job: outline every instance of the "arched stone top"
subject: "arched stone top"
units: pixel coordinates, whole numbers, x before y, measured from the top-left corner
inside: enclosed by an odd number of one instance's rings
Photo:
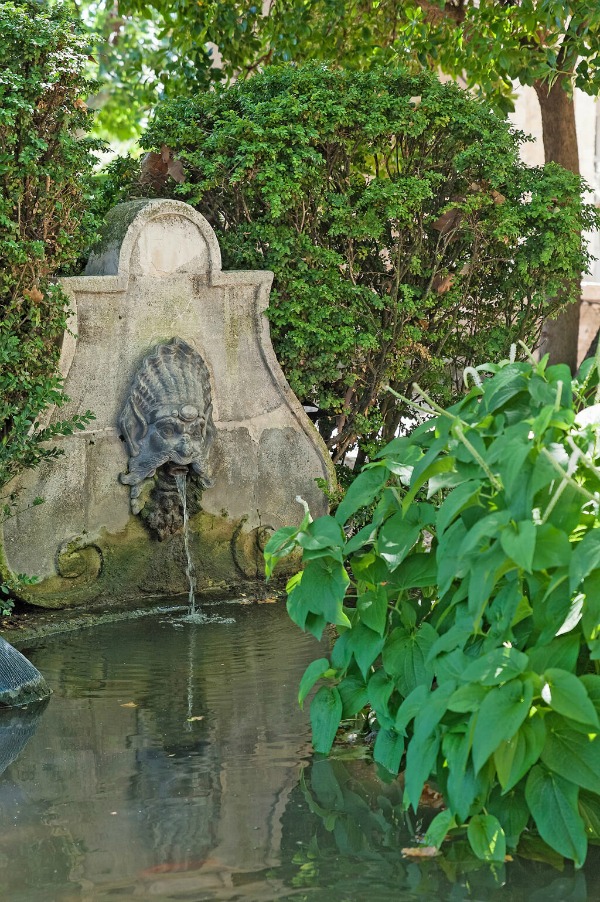
[[[149,276],[160,278],[176,273],[213,274],[221,271],[221,255],[216,235],[207,220],[189,205],[179,201],[167,199],[141,199],[119,204],[108,213],[100,241],[91,252],[85,272],[86,276]]]

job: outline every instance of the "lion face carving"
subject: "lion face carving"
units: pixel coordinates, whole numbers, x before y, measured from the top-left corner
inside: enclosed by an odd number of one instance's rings
[[[139,513],[141,506],[138,500],[144,480],[154,476],[158,468],[167,465],[171,474],[191,469],[203,486],[207,487],[211,484],[207,465],[209,451],[215,432],[213,420],[210,382],[207,368],[201,356],[181,339],[175,338],[168,343],[158,345],[143,361],[134,378],[119,424],[129,449],[128,473],[120,474],[121,482],[131,487],[131,505],[133,513]]]

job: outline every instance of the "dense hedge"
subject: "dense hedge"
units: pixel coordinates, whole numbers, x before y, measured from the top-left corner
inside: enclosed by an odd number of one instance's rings
[[[87,211],[86,189],[95,160],[91,152],[96,144],[83,136],[90,128],[90,117],[83,99],[89,87],[84,75],[87,56],[84,40],[76,34],[63,5],[21,0],[0,5],[0,235],[0,490],[21,468],[34,466],[42,459],[57,453],[43,442],[73,429],[80,421],[64,423],[42,430],[37,419],[51,405],[61,402],[61,381],[56,372],[60,341],[66,325],[68,305],[64,293],[50,281],[53,275],[76,262],[94,232],[94,219]]]
[[[442,84],[431,74],[410,75],[401,70],[375,69],[363,74],[314,65],[270,69],[232,87],[160,105],[142,141],[147,150],[174,154],[184,164],[185,183],[166,178],[161,190],[193,203],[217,229],[226,267],[271,269],[276,273],[269,314],[276,351],[295,393],[322,411],[319,425],[337,461],[358,439],[365,448],[393,436],[406,408],[382,388],[387,383],[406,396],[416,380],[441,404],[455,396],[463,367],[477,360],[503,357],[517,337],[534,344],[543,318],[574,297],[573,276],[586,269],[588,258],[578,234],[593,225],[595,213],[581,202],[581,180],[555,165],[528,169],[518,160],[522,137],[453,84]],[[160,180],[149,180],[153,194]]]
[[[63,403],[62,381],[57,372],[60,344],[68,320],[68,300],[60,287],[52,282],[53,275],[75,265],[95,232],[87,191],[95,161],[92,151],[98,144],[85,137],[91,121],[83,98],[90,90],[83,73],[88,59],[84,41],[75,31],[64,6],[58,4],[21,0],[0,4],[0,474],[0,521],[13,514],[19,499],[8,482],[21,471],[59,454],[51,440],[81,427],[92,417],[90,413],[44,427],[39,418],[53,405]],[[0,609],[6,612],[12,604],[2,597],[10,593],[12,581],[0,570]]]

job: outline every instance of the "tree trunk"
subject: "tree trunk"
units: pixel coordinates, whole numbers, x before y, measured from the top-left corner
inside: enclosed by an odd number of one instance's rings
[[[540,105],[542,121],[544,152],[546,162],[554,162],[579,175],[579,158],[573,97],[567,93],[568,79],[562,75],[549,87],[548,83],[539,81],[534,84]],[[580,311],[580,301],[569,305],[557,319],[546,321],[543,328],[540,347],[541,354],[550,353],[550,363],[567,363],[574,374],[577,368],[577,358]]]

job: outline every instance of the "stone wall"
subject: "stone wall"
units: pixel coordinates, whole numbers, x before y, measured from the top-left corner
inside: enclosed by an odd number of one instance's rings
[[[39,584],[26,592],[27,600],[50,608],[94,602],[136,604],[142,597],[179,594],[187,590],[182,533],[177,527],[161,541],[148,527],[152,491],[164,467],[135,487],[124,484],[136,461],[122,417],[144,360],[161,345],[183,344],[208,372],[214,438],[201,454],[206,452],[208,489],[197,483],[191,513],[191,546],[200,592],[232,592],[262,577],[262,547],[275,528],[300,521],[303,511],[296,496],[306,499],[314,517],[326,512],[326,501],[315,480],[332,478],[328,452],[286,381],[273,352],[265,314],[273,274],[266,272],[222,272],[219,245],[208,222],[188,205],[173,200],[139,200],[120,205],[109,214],[103,239],[90,258],[85,275],[61,280],[72,301],[71,334],[65,334],[61,362],[69,404],[49,414],[48,422],[92,409],[97,419],[85,430],[59,440],[64,456],[22,476],[15,485],[21,513],[4,524],[4,554],[9,571],[38,576]],[[204,424],[204,399],[189,396],[189,378],[178,394],[165,375],[167,415],[188,411],[174,426],[187,432],[195,410]],[[138,412],[139,399],[129,410],[142,442],[151,440],[158,412]],[[41,506],[30,506],[38,496],[45,500]]]

